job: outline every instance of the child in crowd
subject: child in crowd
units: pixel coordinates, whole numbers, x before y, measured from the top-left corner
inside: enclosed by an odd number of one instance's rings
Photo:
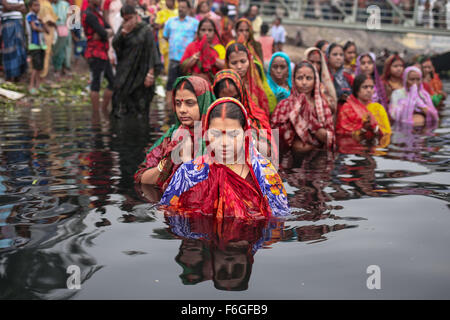
[[[40,77],[39,73],[43,70],[43,65],[45,54],[46,46],[43,35],[44,32],[48,33],[46,26],[37,16],[39,12],[40,8],[40,4],[38,0],[30,0],[29,6],[31,10],[26,16],[26,27],[28,35],[28,45],[29,55],[31,56],[32,68],[29,87],[29,93],[33,95],[37,94],[38,89],[40,84]]]

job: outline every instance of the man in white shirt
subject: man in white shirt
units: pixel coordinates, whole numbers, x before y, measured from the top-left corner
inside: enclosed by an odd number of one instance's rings
[[[271,34],[274,39],[274,46],[275,52],[279,51],[283,51],[283,45],[285,44],[286,40],[286,32],[285,28],[281,25],[282,21],[280,17],[276,17],[274,21],[274,23],[271,30]]]

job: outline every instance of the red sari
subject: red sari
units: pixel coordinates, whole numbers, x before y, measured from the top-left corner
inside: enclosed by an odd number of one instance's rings
[[[200,57],[196,64],[187,71],[189,74],[201,76],[203,77],[211,83],[213,82],[214,76],[219,70],[215,65],[216,61],[219,57],[217,52],[208,42],[205,35],[201,40],[197,39],[188,45],[180,62],[181,64],[185,63],[188,59],[198,52],[200,52]]]
[[[289,214],[289,207],[287,199],[287,194],[282,181],[276,170],[270,162],[258,153],[252,144],[252,136],[245,133],[245,164],[250,168],[247,178],[243,178],[214,158],[210,150],[207,154],[181,166],[172,178],[161,200],[160,204],[164,206],[165,210],[192,215],[200,213],[207,216],[213,216],[219,220],[229,217],[246,220],[255,220],[264,219],[272,215],[284,216]],[[231,98],[221,98],[211,105],[206,116],[205,132],[209,127],[208,119],[211,111],[217,106],[225,102],[232,102],[238,105],[246,118],[245,132],[251,127],[244,107],[238,100]]]
[[[294,84],[289,98],[283,100],[278,104],[271,117],[271,123],[273,128],[279,129],[280,139],[290,148],[297,137],[305,143],[318,147],[322,143],[312,134],[323,127],[327,132],[327,140],[326,147],[330,149],[334,148],[335,139],[333,115],[327,101],[322,92],[318,74],[315,68],[311,65],[315,71],[315,82],[313,91],[314,97],[314,106],[309,103],[305,94],[299,92]]]
[[[369,112],[366,106],[361,103],[353,94],[347,100],[345,104],[340,108],[338,115],[336,126],[336,133],[344,135],[351,135],[359,132],[363,127],[365,120],[369,118],[371,127],[374,131],[378,124],[372,113]]]

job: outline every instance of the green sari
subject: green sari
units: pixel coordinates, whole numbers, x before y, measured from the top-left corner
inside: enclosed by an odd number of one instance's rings
[[[180,141],[175,141],[171,139],[178,129],[185,129],[189,130],[192,140],[194,137],[194,129],[190,128],[184,127],[176,115],[176,118],[175,124],[160,138],[155,143],[147,152],[145,160],[139,167],[134,177],[136,183],[140,183],[143,174],[146,171],[157,166],[161,160],[168,159],[158,180],[157,184],[164,189],[168,183],[172,175],[181,164],[174,164],[171,159],[171,152],[176,148]],[[201,118],[202,126],[204,128],[205,117],[209,106],[215,101],[215,97],[209,83],[205,80],[197,76],[185,76],[177,78],[174,84],[173,100],[174,112],[175,114],[175,99],[176,91],[181,82],[188,81],[194,89],[197,99]],[[201,137],[198,137],[197,144],[201,148],[198,148],[197,153],[192,155],[196,157],[202,155],[205,149],[205,145],[202,138],[204,133],[202,128],[202,133]]]

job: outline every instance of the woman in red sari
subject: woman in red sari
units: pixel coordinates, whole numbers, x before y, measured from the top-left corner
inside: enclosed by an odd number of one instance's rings
[[[245,18],[241,18],[236,22],[235,27],[236,36],[237,42],[244,44],[256,60],[257,59],[259,63],[263,64],[264,58],[261,44],[255,40],[254,36],[254,32],[252,24],[249,20]]]
[[[199,24],[196,41],[195,40],[188,45],[180,62],[181,64],[181,69],[184,74],[195,75],[199,76],[212,83],[215,75],[218,71],[224,68],[225,64],[225,49],[220,42],[220,38],[215,25],[213,21],[208,18],[204,18]]]
[[[176,117],[176,122],[149,150],[146,155],[145,159],[135,174],[134,177],[136,183],[156,185],[164,189],[170,178],[180,164],[173,163],[171,156],[172,151],[180,147],[181,143],[180,138],[184,138],[184,133],[188,133],[194,146],[192,150],[191,158],[195,156],[194,127],[196,121],[202,121],[210,104],[215,100],[211,87],[204,79],[194,76],[188,77],[181,77],[177,79],[174,85],[173,104]]]
[[[289,214],[289,207],[283,183],[276,170],[268,160],[259,154],[253,145],[252,136],[249,130],[251,128],[247,113],[243,105],[237,100],[233,98],[222,98],[215,101],[208,110],[205,120],[207,154],[187,163],[182,164],[173,177],[162,198],[160,203],[165,210],[192,214],[201,214],[221,219],[230,217],[252,221],[266,218],[272,215],[277,216],[284,216]]]
[[[270,111],[270,106],[275,105],[276,107],[277,102],[276,98],[266,80],[264,71],[262,65],[257,61],[254,58],[244,45],[240,43],[233,43],[227,47],[226,54],[226,63],[229,68],[236,71],[244,82],[246,88],[249,94],[250,99],[255,103],[256,107],[262,109],[269,117]]]
[[[374,81],[369,75],[361,74],[355,78],[353,86],[353,94],[349,97],[344,105],[339,109],[336,126],[336,133],[352,140],[356,142],[359,142],[363,140],[369,141],[380,138],[383,134],[378,122],[373,114],[368,110],[367,105],[371,103],[374,89]]]
[[[333,149],[335,140],[333,115],[327,101],[320,88],[320,79],[314,66],[309,61],[304,61],[297,65],[294,71],[294,81],[292,91],[290,97],[282,101],[278,104],[271,117],[272,129],[279,129],[280,140],[283,144],[283,147],[291,148],[298,152],[306,152],[320,148]]]
[[[432,99],[434,106],[438,107],[442,105],[447,97],[446,93],[443,89],[443,84],[439,77],[438,73],[436,73],[433,63],[429,57],[426,57],[420,60],[423,77],[423,85],[425,89],[430,95]]]

